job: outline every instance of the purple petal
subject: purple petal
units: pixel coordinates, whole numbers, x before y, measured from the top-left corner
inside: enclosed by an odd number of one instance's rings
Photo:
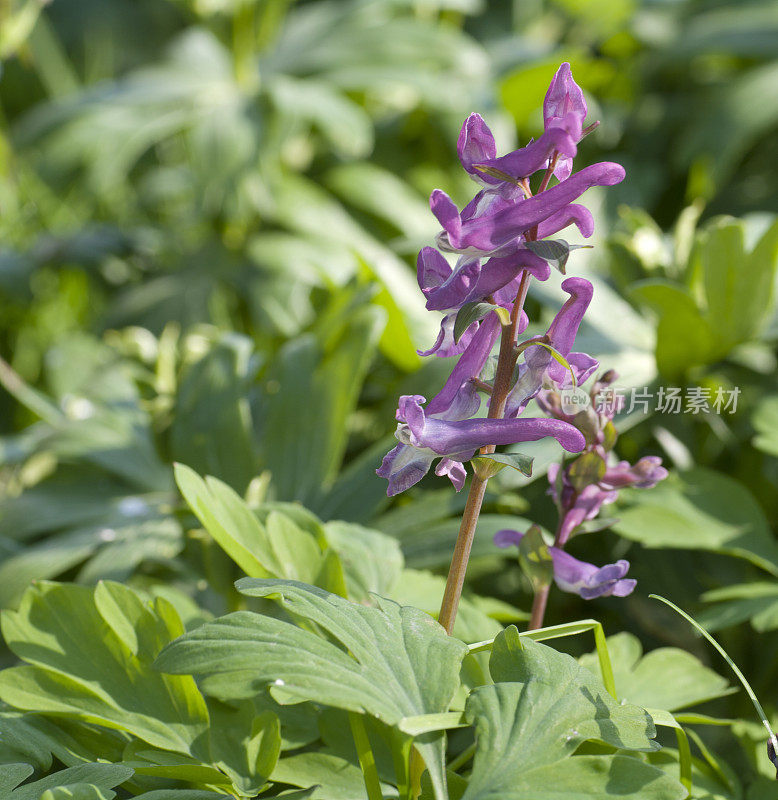
[[[466,471],[464,465],[458,461],[450,459],[441,459],[435,470],[436,475],[441,476],[447,475],[458,493],[464,486],[466,478]]]
[[[463,384],[478,376],[483,368],[500,333],[501,327],[496,314],[492,312],[482,321],[467,347],[449,376],[440,392],[431,400],[426,410],[427,415],[444,414],[450,409]]]
[[[567,360],[575,375],[577,385],[579,386],[586,382],[591,375],[598,369],[600,362],[587,354],[578,352],[572,352],[567,355]],[[569,371],[565,370],[565,378],[560,384],[561,388],[564,388],[571,384]]]
[[[450,277],[452,270],[446,259],[434,248],[428,246],[421,249],[417,258],[417,277],[420,288],[425,292],[441,285]]]
[[[442,320],[438,336],[432,347],[425,351],[418,350],[417,353],[421,356],[428,356],[433,354],[439,357],[449,357],[462,354],[466,349],[479,327],[477,322],[472,323],[463,333],[458,342],[454,342],[454,327],[456,319],[456,313],[446,315]]]
[[[423,292],[427,298],[426,309],[431,310],[441,310],[458,308],[466,302],[471,302],[484,297],[491,292],[481,293],[478,289],[479,279],[481,275],[481,260],[463,256],[448,278],[445,282],[433,288],[424,289]]]
[[[567,510],[559,528],[559,542],[562,544],[566,543],[576,528],[586,520],[595,518],[603,505],[613,503],[617,498],[617,492],[600,488],[596,483],[583,488],[576,498],[573,507]]]
[[[569,62],[564,62],[559,67],[551,82],[546,94],[543,107],[544,123],[547,127],[552,120],[566,117],[570,113],[577,115],[583,123],[588,111],[582,89],[574,82]]]
[[[648,456],[639,460],[633,467],[628,462],[623,461],[607,470],[601,482],[602,486],[613,489],[631,486],[639,488],[651,488],[668,476],[667,470],[662,465],[661,458],[654,456]]]
[[[629,569],[629,562],[622,560],[599,568],[592,564],[578,560],[558,547],[550,547],[549,551],[553,560],[555,582],[560,589],[567,592],[579,594],[583,599],[593,599],[597,597],[614,595],[623,597],[631,593],[637,584],[634,579],[623,579]]]
[[[504,445],[537,440],[550,436],[556,439],[563,448],[570,452],[580,452],[585,446],[585,438],[575,427],[563,421],[544,418],[498,419],[479,419],[450,421],[427,417],[418,402],[413,412],[407,405],[405,410],[410,436],[410,443],[417,447],[428,448],[441,455],[450,456],[474,452],[478,448],[488,445]]]
[[[524,534],[514,530],[506,529],[501,529],[494,536],[493,541],[496,546],[500,548],[506,548],[514,546],[519,546]]]
[[[587,279],[576,277],[571,277],[562,282],[561,287],[570,296],[558,313],[548,330],[547,334],[553,347],[560,353],[566,357],[570,353],[581,322],[593,296],[593,286]],[[565,380],[566,368],[554,360],[550,362],[547,371],[550,379],[558,383]]]
[[[479,174],[472,166],[485,160],[493,159],[496,155],[496,147],[494,138],[489,128],[479,114],[473,112],[464,123],[458,138],[457,147],[458,156],[463,167],[467,172],[489,183],[496,183],[497,179]]]
[[[513,202],[490,200],[487,209],[481,213],[478,208],[470,209],[468,218],[458,216],[452,201],[439,190],[434,191],[431,200],[433,211],[444,229],[447,248],[457,251],[466,250],[490,253],[534,227],[555,214],[561,212],[589,188],[599,185],[613,185],[618,183],[626,176],[622,166],[610,162],[603,162],[585,168],[564,181],[542,193],[526,199]]]
[[[375,471],[378,476],[388,479],[387,495],[391,497],[406,490],[417,483],[427,474],[434,459],[434,455],[425,453],[413,447],[403,444],[398,444],[383,458],[381,466]]]
[[[570,225],[575,224],[583,238],[588,238],[594,233],[594,221],[591,213],[585,206],[578,204],[570,204],[561,211],[551,216],[539,224],[537,238],[542,239],[552,236]]]

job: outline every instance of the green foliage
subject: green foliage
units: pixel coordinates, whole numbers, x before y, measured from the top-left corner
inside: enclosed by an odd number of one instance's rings
[[[340,740],[327,731],[319,698],[283,706],[245,675],[213,674],[201,681],[160,673],[151,666],[160,649],[186,631],[220,630],[227,611],[299,635],[359,672],[360,660],[285,601],[241,595],[232,585],[239,576],[306,583],[304,598],[330,592],[344,618],[364,616],[390,632],[415,619],[443,649],[494,639],[506,624],[526,618],[528,582],[491,540],[499,528],[526,529],[544,501],[545,469],[559,453],[542,443],[477,462],[497,474],[490,482],[453,644],[429,620],[437,613],[464,499],[425,483],[391,504],[373,471],[392,444],[392,404],[399,393],[435,393],[446,365],[418,359],[437,333],[412,277],[414,252],[436,234],[426,196],[439,185],[461,204],[472,196],[452,146],[464,115],[479,110],[497,133],[501,151],[540,133],[539,107],[553,68],[567,58],[601,126],[581,144],[581,159],[623,161],[630,177],[595,212],[602,232],[621,206],[615,234],[575,259],[597,290],[576,346],[615,368],[625,389],[662,384],[742,391],[736,414],[619,419],[618,457],[657,452],[680,470],[653,492],[627,492],[605,522],[633,543],[625,557],[605,535],[575,541],[593,562],[628,557],[641,582],[628,602],[568,600],[551,609],[561,620],[592,616],[665,646],[686,635],[643,609],[640,595],[665,583],[691,606],[699,596],[702,622],[727,636],[727,647],[767,701],[774,684],[772,639],[750,637],[778,626],[774,521],[778,517],[775,354],[776,180],[776,14],[772,3],[612,0],[514,4],[393,0],[315,2],[194,0],[148,3],[52,4],[15,0],[0,9],[3,121],[0,148],[0,395],[0,602],[6,639],[0,679],[0,795],[45,800],[139,796],[145,800],[209,800],[229,794],[365,800],[365,785],[343,711]],[[446,729],[449,796],[481,797],[494,780],[515,781],[502,794],[546,773],[593,793],[609,775],[611,795],[676,797],[678,774],[693,776],[692,797],[761,800],[773,794],[760,731],[711,725],[711,716],[677,710],[717,697],[708,713],[736,718],[751,713],[710,670],[673,647],[643,652],[629,633],[609,639],[618,697],[648,707],[656,725],[707,725],[700,738],[637,757],[584,742],[574,754],[549,746],[544,767],[527,732],[534,718],[510,717],[530,696],[551,703],[560,681],[544,679],[542,652],[559,674],[573,674],[568,660],[528,646],[512,655],[527,673],[492,685],[482,651],[465,656],[454,696],[433,706],[383,700],[384,723],[363,717],[385,796],[408,795],[408,730],[433,751],[438,793],[443,780],[442,731]],[[531,319],[549,317],[555,278],[530,293]],[[558,267],[580,243],[534,243]],[[584,700],[569,693],[557,699],[580,721],[593,726]],[[484,772],[505,742],[518,749],[517,761]],[[380,690],[397,687],[362,653]],[[467,751],[477,729],[481,737],[471,773]],[[546,636],[593,628],[560,626]]]

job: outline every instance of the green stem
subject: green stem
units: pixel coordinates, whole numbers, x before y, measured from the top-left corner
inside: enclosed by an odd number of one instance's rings
[[[367,733],[362,716],[354,712],[349,712],[349,720],[366,789],[369,800],[383,800],[383,797],[373,751]]]

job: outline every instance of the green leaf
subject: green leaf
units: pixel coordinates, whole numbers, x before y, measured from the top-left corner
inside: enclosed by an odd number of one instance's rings
[[[265,391],[259,416],[262,420],[260,439],[263,459],[272,476],[272,483],[279,499],[300,502],[315,510],[335,480],[345,452],[351,415],[356,405],[366,371],[372,359],[385,322],[385,315],[381,308],[363,306],[348,313],[345,319],[335,311],[330,327],[321,319],[321,335],[307,334],[284,345],[269,369],[264,383]]]
[[[93,784],[81,783],[77,783],[46,790],[40,796],[39,800],[112,800],[116,797],[116,793],[109,789],[101,789]]]
[[[589,485],[598,483],[604,477],[606,470],[606,464],[602,457],[595,452],[591,451],[578,456],[570,465],[567,471],[568,476],[574,489],[579,492]]]
[[[475,688],[466,702],[466,717],[476,726],[477,747],[471,776],[462,800],[484,800],[498,797],[502,800],[521,800],[535,796],[557,800],[629,796],[643,800],[681,800],[687,795],[683,786],[657,769],[637,759],[622,755],[572,756],[576,749],[587,740],[600,741],[620,749],[649,751],[657,749],[654,724],[646,711],[636,706],[617,703],[594,676],[568,656],[528,639],[520,640],[510,629],[496,638],[490,665],[496,684]]]
[[[498,472],[505,466],[511,467],[528,477],[532,477],[532,466],[535,458],[521,453],[491,453],[477,456],[470,460],[476,470],[483,470],[479,475],[490,473],[486,477],[491,477]]]
[[[566,274],[565,269],[567,261],[571,252],[576,249],[590,248],[590,245],[570,245],[567,241],[560,239],[559,240],[547,239],[548,240],[530,241],[525,243],[527,248],[559,270],[562,275]]]
[[[208,477],[204,480],[188,467],[178,464],[174,466],[176,480],[185,499],[200,521],[217,542],[248,576],[255,577],[280,577],[314,582],[322,566],[322,553],[314,537],[284,514],[274,511],[267,515],[264,526],[243,499],[228,486],[215,478]]]
[[[60,714],[127,732],[155,746],[187,753],[207,727],[209,713],[191,676],[165,676],[152,669],[153,660],[164,645],[184,632],[182,624],[170,605],[158,597],[153,609],[142,603],[130,589],[116,583],[97,592],[89,587],[41,582],[27,589],[19,610],[2,614],[2,633],[12,652],[29,664],[0,671],[0,698],[16,708],[51,714]]]
[[[690,367],[707,364],[715,358],[714,345],[714,334],[708,321],[703,317],[694,300],[687,290],[668,281],[650,280],[638,282],[633,288],[632,293],[640,301],[650,306],[660,316],[656,333],[656,360],[660,373],[670,379],[682,378]]]
[[[748,489],[731,477],[707,469],[697,468],[681,473],[675,473],[649,492],[625,491],[621,496],[629,505],[619,511],[619,518],[613,528],[622,536],[652,548],[702,549],[734,555],[748,560],[774,575],[778,575],[778,549],[763,511]]]
[[[252,365],[253,344],[250,339],[232,333],[222,337],[206,355],[185,370],[178,388],[175,412],[170,432],[170,444],[173,460],[188,464],[196,471],[213,475],[242,493],[259,468],[253,440],[253,428],[247,393],[257,365]]]
[[[350,762],[331,754],[320,752],[310,752],[281,759],[278,763],[272,777],[277,783],[287,784],[313,790],[310,795],[302,795],[313,800],[365,800],[365,786],[361,770]]]
[[[247,796],[254,796],[264,788],[278,760],[281,748],[280,720],[271,710],[257,714],[252,703],[244,703],[237,709],[214,702],[209,702],[210,725],[209,732],[209,747],[211,762],[230,778],[234,787]]]
[[[778,395],[768,395],[759,402],[752,415],[751,422],[757,433],[752,442],[756,448],[772,456],[778,456]]]
[[[679,648],[663,647],[644,655],[640,641],[637,637],[629,633],[621,633],[606,639],[615,678],[617,695],[621,699],[644,707],[672,712],[727,695],[733,691],[726,679],[704,665],[693,655]],[[594,652],[580,657],[579,662],[594,673],[599,674],[598,654]]]
[[[397,540],[379,532],[355,524],[334,521],[325,524],[325,534],[330,544],[337,554],[342,565],[350,599],[360,602],[367,601],[371,593],[391,597],[391,591],[399,579],[404,564],[404,560]]]
[[[698,614],[698,621],[709,631],[734,626],[748,620],[756,631],[763,632],[778,628],[778,583],[755,582],[730,586],[704,593],[701,600],[717,604]]]
[[[495,312],[498,316],[502,325],[507,325],[511,322],[507,311],[501,306],[485,302],[469,302],[462,305],[457,314],[455,320],[453,333],[455,342],[458,342],[461,337],[470,326],[477,321],[485,317],[492,312]]]
[[[160,670],[207,675],[222,672],[243,672],[257,690],[268,683],[283,690],[283,695],[376,716],[389,725],[397,725],[402,718],[446,711],[459,682],[459,666],[467,648],[462,643],[450,637],[433,620],[421,611],[380,599],[378,608],[356,604],[316,588],[293,582],[244,579],[236,584],[244,595],[277,599],[292,616],[317,624],[335,638],[347,652],[322,637],[284,621],[248,612],[237,612],[206,624],[178,640],[162,651],[156,665]],[[442,799],[445,791],[441,738],[417,743]]]
[[[115,796],[112,789],[130,778],[133,774],[133,769],[119,764],[91,763],[72,767],[62,770],[30,783],[18,785],[18,782],[31,774],[33,770],[25,765],[13,765],[6,776],[0,775],[0,788],[10,790],[10,794],[3,794],[10,800],[43,800],[44,793],[51,792],[46,800],[64,800],[69,797],[75,800],[109,800]],[[68,787],[71,793],[62,790]]]
[[[547,545],[538,526],[532,524],[523,537],[519,545],[519,560],[523,571],[533,588],[535,593],[552,582],[554,574],[553,562]]]

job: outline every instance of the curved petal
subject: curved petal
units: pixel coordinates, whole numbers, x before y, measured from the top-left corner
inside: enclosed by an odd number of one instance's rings
[[[425,293],[443,284],[451,275],[452,269],[444,257],[433,247],[426,246],[420,250],[417,259],[417,278],[419,286]]]
[[[461,251],[491,253],[550,217],[562,211],[588,189],[594,186],[609,186],[621,182],[626,174],[622,166],[610,162],[602,162],[585,168],[558,184],[537,195],[510,203],[493,201],[483,213],[472,212],[468,218],[456,216],[456,209],[451,200],[439,190],[433,193],[432,203],[433,211],[444,229],[450,249]]]
[[[463,384],[478,376],[483,368],[500,334],[501,327],[496,314],[490,313],[480,324],[477,331],[449,376],[440,392],[431,400],[426,410],[427,415],[446,413],[451,407]]]
[[[585,446],[584,436],[573,426],[563,421],[545,418],[444,420],[424,416],[424,411],[419,405],[417,413],[407,415],[411,444],[446,456],[470,454],[468,459],[476,449],[488,445],[505,445],[551,437],[555,438],[564,449],[570,452],[580,452]]]
[[[497,179],[480,174],[474,168],[474,164],[487,160],[495,158],[496,154],[496,146],[493,134],[480,115],[473,112],[464,123],[457,141],[457,150],[460,162],[465,170],[478,179],[487,183],[498,183]]]
[[[435,470],[435,474],[439,476],[448,476],[456,491],[459,492],[464,486],[466,478],[466,471],[464,465],[459,461],[443,458],[438,464]]]
[[[435,457],[434,454],[427,454],[409,445],[400,443],[396,446],[383,458],[381,466],[375,471],[377,475],[388,480],[387,495],[391,497],[406,490],[420,481],[428,472]]]

